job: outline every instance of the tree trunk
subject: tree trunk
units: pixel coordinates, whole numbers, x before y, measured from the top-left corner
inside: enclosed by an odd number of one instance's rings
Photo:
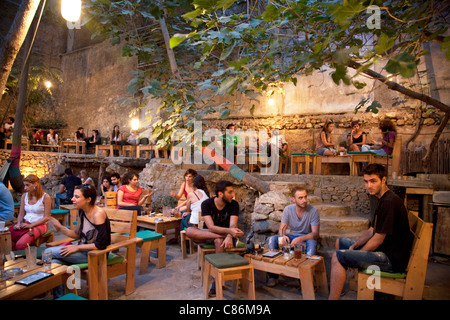
[[[429,171],[429,167],[431,159],[431,156],[442,132],[447,125],[450,118],[450,113],[447,113],[443,119],[434,136],[425,156],[422,160],[422,166],[424,171],[427,172]]]
[[[5,88],[8,77],[17,55],[24,41],[30,26],[32,22],[39,4],[41,0],[23,0],[16,15],[13,23],[10,28],[8,33],[6,36],[5,41],[0,49],[0,92],[2,92]],[[2,95],[0,95],[0,100],[2,99]]]

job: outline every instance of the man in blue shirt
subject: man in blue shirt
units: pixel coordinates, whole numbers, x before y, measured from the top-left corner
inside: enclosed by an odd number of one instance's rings
[[[69,200],[71,204],[71,200],[73,196],[75,187],[82,184],[81,179],[73,175],[72,170],[73,169],[68,168],[66,169],[65,170],[65,175],[61,182],[60,186],[59,187],[59,191],[55,196],[55,208],[58,210],[62,199],[63,200]]]
[[[13,219],[14,217],[14,201],[10,191],[8,189],[1,181],[0,184],[0,221],[9,221]]]

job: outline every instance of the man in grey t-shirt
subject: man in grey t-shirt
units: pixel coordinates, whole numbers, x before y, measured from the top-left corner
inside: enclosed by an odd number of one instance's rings
[[[319,238],[320,220],[317,209],[307,203],[307,192],[304,188],[296,187],[292,191],[292,200],[295,204],[288,205],[283,212],[279,229],[278,235],[272,236],[269,241],[269,249],[278,249],[278,237],[283,236],[284,238],[284,242],[293,245],[300,243],[305,243],[306,247],[306,254],[313,255],[316,253],[317,243],[317,239]],[[269,279],[268,286],[272,286],[276,285],[276,275],[269,274]],[[286,231],[289,226],[290,233],[286,235]]]

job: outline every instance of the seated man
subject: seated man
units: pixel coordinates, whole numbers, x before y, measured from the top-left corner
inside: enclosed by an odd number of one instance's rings
[[[336,251],[332,258],[330,282],[330,292],[329,299],[337,300],[340,296],[346,280],[346,268],[352,268],[365,269],[370,266],[375,265],[379,267],[380,271],[389,272],[403,272],[407,266],[413,241],[413,236],[410,231],[407,211],[401,199],[386,186],[386,172],[384,167],[379,164],[370,164],[363,170],[363,177],[366,189],[369,194],[378,198],[378,202],[371,226],[364,234],[355,241],[345,238],[339,238],[336,242]]]
[[[234,194],[232,183],[228,181],[219,181],[216,186],[216,196],[203,201],[201,205],[201,213],[204,219],[207,229],[199,229],[195,227],[187,227],[186,234],[189,238],[198,243],[214,243],[216,253],[223,252],[225,249],[232,248],[234,244],[234,238],[238,238],[244,234],[238,227],[239,205],[233,198]],[[210,290],[210,295],[215,295],[215,283],[213,283]]]
[[[111,176],[111,183],[113,187],[113,191],[117,192],[121,185],[121,178],[119,173],[113,173]]]
[[[82,182],[80,178],[73,175],[72,170],[73,169],[68,168],[66,169],[65,170],[65,175],[61,182],[60,186],[59,187],[59,191],[55,196],[55,208],[58,209],[61,203],[61,200],[67,200],[71,200],[73,196],[75,187],[82,184]]]
[[[286,206],[283,212],[279,229],[278,235],[272,236],[269,240],[269,249],[278,249],[278,237],[284,237],[284,242],[290,244],[293,246],[299,243],[306,243],[306,254],[315,256],[317,247],[317,240],[319,237],[320,221],[319,214],[316,208],[307,203],[307,192],[304,188],[298,187],[294,187],[291,192],[293,204]],[[278,275],[269,273],[269,279],[267,285],[272,287],[276,285]],[[286,230],[289,225],[291,232],[286,236]]]
[[[3,183],[4,182],[0,182],[0,221],[6,221],[4,222],[11,221],[14,217],[14,201],[10,191],[8,189]]]

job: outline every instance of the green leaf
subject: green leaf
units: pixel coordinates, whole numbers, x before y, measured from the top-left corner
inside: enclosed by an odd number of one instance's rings
[[[396,74],[400,73],[403,77],[407,78],[411,77],[415,75],[416,67],[416,60],[414,56],[406,52],[405,52],[390,59],[386,65],[386,71],[392,74]]]
[[[266,6],[266,9],[262,15],[262,19],[263,18],[265,22],[270,22],[278,19],[279,17],[279,11],[276,6],[270,3],[270,4]]]
[[[366,112],[371,112],[375,114],[376,114],[380,111],[377,109],[382,108],[382,105],[377,101],[373,101],[371,105],[367,107]]]
[[[174,48],[187,39],[188,35],[186,34],[175,34],[174,36],[170,38],[170,48],[172,49]]]
[[[376,53],[381,54],[392,48],[395,43],[395,39],[390,38],[389,36],[383,33],[379,38],[376,47],[375,45],[375,49]]]

